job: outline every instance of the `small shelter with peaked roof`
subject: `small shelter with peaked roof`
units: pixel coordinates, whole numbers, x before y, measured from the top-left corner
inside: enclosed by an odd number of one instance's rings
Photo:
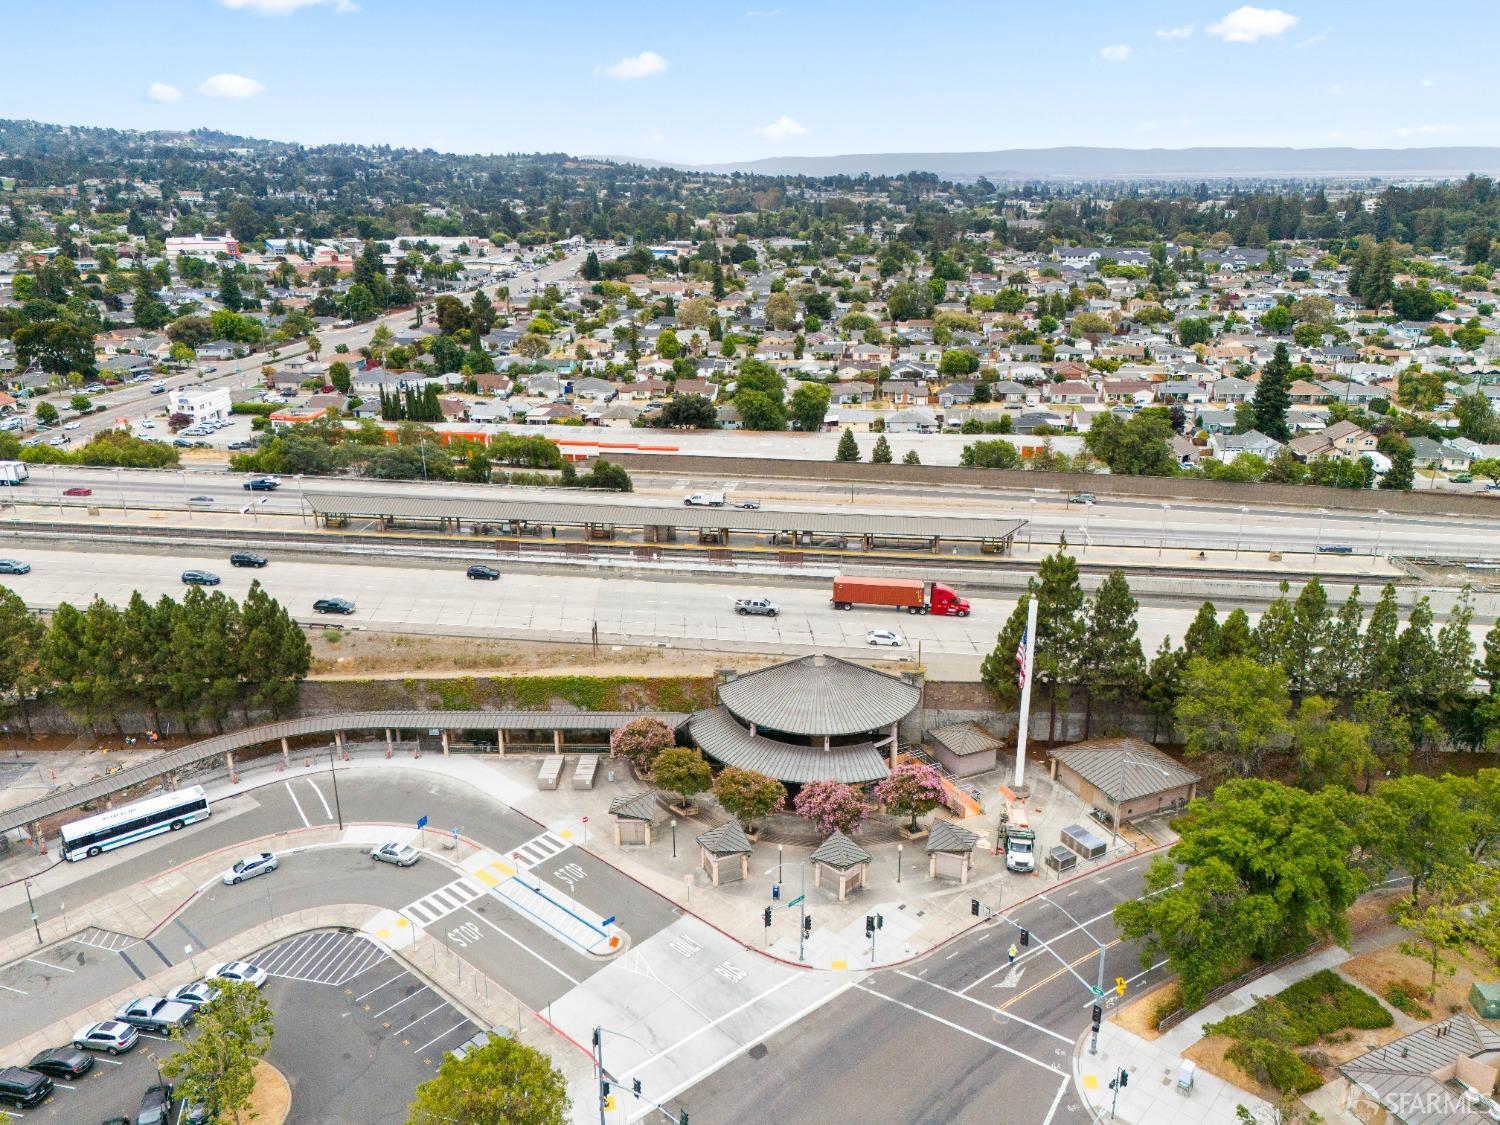
[[[956,778],[990,771],[996,768],[1001,742],[975,722],[958,722],[931,729],[928,734],[933,746],[933,755],[941,766]]]
[[[952,878],[963,884],[968,882],[972,873],[973,852],[978,842],[978,834],[944,819],[935,819],[930,826],[925,848],[929,858],[929,878]]]
[[[1184,807],[1196,794],[1199,776],[1153,746],[1141,740],[1127,737],[1095,739],[1048,751],[1052,777],[1093,807],[1109,810],[1118,824]]]
[[[649,793],[619,795],[610,802],[609,811],[614,819],[614,833],[616,846],[640,845],[649,847],[652,842],[653,826],[659,816],[660,810],[656,795]]]
[[[849,891],[861,888],[866,884],[868,867],[872,856],[841,831],[836,830],[809,856],[814,872],[814,887],[821,887],[825,870],[831,879],[831,886],[836,888],[839,901],[844,901]]]
[[[700,866],[710,877],[712,884],[717,887],[723,883],[748,879],[750,857],[753,847],[738,822],[731,820],[698,836],[697,841],[700,846]]]

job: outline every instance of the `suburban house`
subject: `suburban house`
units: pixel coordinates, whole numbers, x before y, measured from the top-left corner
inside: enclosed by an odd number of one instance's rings
[[[1253,429],[1240,434],[1228,433],[1211,433],[1207,443],[1217,459],[1226,464],[1230,464],[1242,454],[1249,453],[1258,455],[1268,460],[1274,457],[1282,447],[1280,442]]]

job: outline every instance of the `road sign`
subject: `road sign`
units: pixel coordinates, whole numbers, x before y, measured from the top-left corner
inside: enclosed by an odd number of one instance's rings
[[[420,830],[425,828],[428,823],[428,816],[424,814],[416,821],[416,827]]]
[[[1117,977],[1115,980],[1115,991],[1118,995],[1123,997],[1126,992],[1128,983],[1124,977]]]
[[[1091,991],[1095,997],[1101,997],[1105,994],[1103,989],[1095,986],[1091,986]]]
[[[616,916],[612,915],[602,920],[601,927],[608,927],[616,922]]]
[[[589,823],[589,817],[584,815],[581,819],[581,823],[585,824]]]
[[[797,906],[803,903],[806,896],[800,895],[799,896],[789,901],[786,905],[788,908]]]

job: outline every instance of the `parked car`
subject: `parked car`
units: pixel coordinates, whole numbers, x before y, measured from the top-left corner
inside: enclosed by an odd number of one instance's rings
[[[196,1008],[201,1007],[209,1003],[218,996],[220,990],[206,980],[199,979],[179,987],[168,994],[168,999],[187,1004]]]
[[[238,451],[253,450],[256,444],[252,441],[246,441],[242,440],[229,443],[227,448],[232,451]]]
[[[251,552],[234,552],[229,558],[231,565],[238,567],[264,568],[267,564],[267,558]]]
[[[136,1116],[136,1125],[170,1125],[170,1120],[173,1101],[173,1087],[165,1082],[148,1087],[142,1097]]]
[[[251,878],[276,870],[279,865],[277,857],[272,852],[262,852],[244,858],[236,863],[222,875],[222,882],[227,885],[234,885]]]
[[[420,859],[420,851],[411,845],[391,842],[379,846],[373,849],[370,854],[372,859],[402,867],[408,867],[413,865]]]
[[[63,429],[69,431],[75,431],[81,429],[81,423],[77,421],[71,421],[64,424]]]
[[[869,629],[866,636],[867,644],[877,646],[902,647],[903,641],[895,631],[880,629]]]
[[[222,980],[249,983],[258,988],[263,987],[268,978],[268,973],[263,969],[251,963],[240,961],[233,961],[212,965],[207,972],[207,980]]]
[[[86,497],[92,495],[92,489],[87,487],[80,486],[76,486],[64,490],[63,495],[70,497]]]
[[[43,1102],[53,1092],[53,1080],[44,1074],[23,1067],[7,1067],[0,1070],[0,1101],[8,1102],[22,1108],[30,1108]]]
[[[142,429],[155,429],[155,423],[149,419],[144,419],[139,424]]]
[[[31,571],[30,564],[14,559],[0,559],[0,574],[23,575]]]
[[[315,600],[313,608],[316,613],[330,613],[346,615],[355,613],[355,605],[353,601],[340,597],[332,597]]]
[[[129,1024],[140,1030],[151,1031],[161,1034],[169,1034],[173,1029],[189,1026],[195,1020],[195,1009],[190,1005],[157,996],[144,996],[120,1005],[115,1014],[115,1019]]]
[[[221,580],[217,575],[203,570],[191,569],[183,572],[180,578],[184,584],[209,586],[216,586],[220,584]]]
[[[69,1046],[45,1049],[31,1059],[27,1068],[55,1078],[76,1078],[88,1072],[94,1065],[94,1057],[77,1047]]]
[[[501,576],[498,569],[482,564],[475,564],[467,568],[466,575],[469,579],[498,580]]]
[[[73,1038],[73,1046],[82,1049],[105,1051],[113,1056],[130,1050],[136,1046],[139,1040],[139,1033],[134,1026],[119,1020],[112,1019],[99,1022],[80,1029]]]
[[[734,604],[735,612],[739,615],[761,615],[775,618],[779,612],[778,604],[764,597],[738,598]]]

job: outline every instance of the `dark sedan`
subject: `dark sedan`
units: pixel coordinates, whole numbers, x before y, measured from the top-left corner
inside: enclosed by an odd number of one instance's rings
[[[466,573],[468,578],[484,580],[498,580],[501,576],[498,569],[482,564],[470,565]]]
[[[231,565],[238,567],[264,568],[267,564],[267,558],[251,552],[237,552],[228,557]]]
[[[73,1046],[47,1049],[38,1054],[27,1064],[27,1068],[47,1075],[54,1078],[74,1079],[88,1072],[94,1065],[95,1060],[93,1056]]]
[[[187,570],[182,573],[181,578],[183,583],[191,585],[216,586],[220,584],[221,579],[215,574],[202,570]]]
[[[316,599],[313,606],[314,611],[318,613],[353,614],[355,610],[355,604],[348,599],[336,597]]]

